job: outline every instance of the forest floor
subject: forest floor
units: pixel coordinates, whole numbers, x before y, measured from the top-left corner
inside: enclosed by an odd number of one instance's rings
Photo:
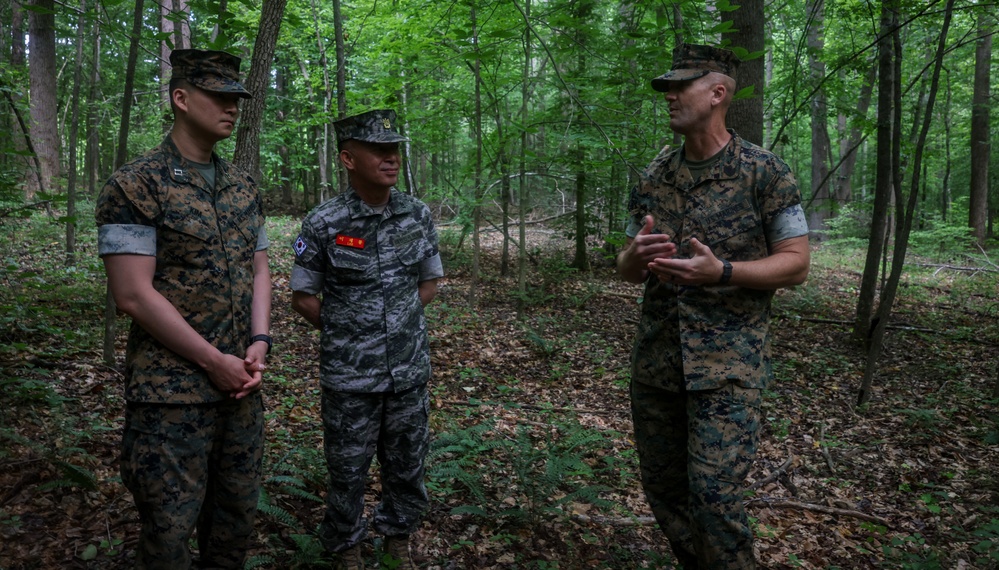
[[[908,265],[869,404],[855,404],[865,364],[862,352],[850,339],[863,251],[823,247],[813,253],[813,270],[806,284],[776,295],[774,327],[775,380],[765,394],[765,427],[746,497],[762,568],[999,568],[999,401],[993,397],[999,352],[999,288],[995,274]],[[552,232],[534,232],[528,289],[519,312],[515,278],[500,276],[498,253],[487,239],[475,304],[470,305],[470,253],[448,232],[442,232],[447,276],[428,312],[434,373],[431,387],[433,446],[427,479],[433,505],[415,539],[415,558],[422,569],[629,569],[673,567],[670,550],[652,521],[638,481],[627,390],[630,344],[637,320],[640,289],[616,279],[608,262],[594,253],[594,270],[583,276],[566,269],[571,247]],[[119,318],[117,365],[105,366],[101,350],[104,280],[90,230],[82,233],[78,264],[64,268],[59,224],[6,220],[0,227],[0,546],[0,570],[131,567],[138,525],[135,511],[116,471],[122,412],[122,358],[127,318]],[[314,530],[321,517],[324,481],[317,376],[317,336],[289,308],[290,247],[298,224],[282,217],[271,221],[275,345],[266,377],[267,445],[261,512],[248,568],[324,568]],[[379,558],[380,540],[365,543],[369,567]],[[377,472],[373,468],[368,503],[378,499]]]

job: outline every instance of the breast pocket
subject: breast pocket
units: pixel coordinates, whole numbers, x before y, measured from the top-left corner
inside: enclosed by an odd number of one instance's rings
[[[760,215],[747,200],[705,217],[705,234],[706,240],[716,256],[733,260],[749,260],[764,257],[767,253],[765,234]]]
[[[342,284],[362,284],[369,281],[374,272],[375,259],[366,249],[358,249],[337,245],[333,245],[328,253],[329,262],[332,269],[335,281]]]
[[[202,213],[192,209],[175,209],[166,212],[157,238],[160,257],[168,265],[181,265],[193,268],[204,268],[211,265],[211,250],[217,246],[218,229]]]
[[[405,267],[416,269],[416,266],[431,255],[431,247],[421,228],[417,226],[409,229],[392,237],[393,244],[399,263]]]

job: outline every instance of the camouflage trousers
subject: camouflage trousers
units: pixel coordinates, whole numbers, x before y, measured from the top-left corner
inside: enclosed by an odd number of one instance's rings
[[[753,550],[753,536],[743,504],[743,485],[756,453],[760,423],[760,390],[743,388],[733,383],[717,390],[672,392],[632,381],[631,390],[632,412],[644,491],[659,525],[668,539],[675,555],[687,570],[754,569],[756,565]]]
[[[257,392],[243,399],[196,405],[172,405],[129,403],[126,408],[120,470],[123,482],[133,496],[140,518],[141,530],[136,553],[136,568],[180,570],[191,568],[192,562],[188,542],[196,528],[201,568],[242,568],[253,529],[261,475],[264,414],[261,394]]]
[[[367,475],[373,459],[377,453],[381,478],[381,499],[374,512],[374,529],[385,536],[407,535],[416,530],[428,507],[429,501],[424,481],[425,461],[429,446],[429,394],[425,384],[399,393],[345,393],[323,388],[322,401],[325,453],[329,474],[329,485],[326,501],[326,510],[319,532],[324,547],[331,552],[341,552],[363,540],[367,532],[367,521],[363,516]]]

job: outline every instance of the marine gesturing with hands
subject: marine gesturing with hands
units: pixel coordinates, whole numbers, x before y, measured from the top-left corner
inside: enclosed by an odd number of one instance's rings
[[[630,282],[641,283],[647,279],[649,271],[661,281],[691,286],[718,283],[722,272],[722,262],[712,253],[712,249],[695,238],[690,239],[690,246],[693,256],[689,258],[677,258],[678,248],[669,235],[654,232],[654,218],[650,215],[646,215],[642,228],[635,237],[628,240],[626,248],[619,257],[619,265],[623,277]]]

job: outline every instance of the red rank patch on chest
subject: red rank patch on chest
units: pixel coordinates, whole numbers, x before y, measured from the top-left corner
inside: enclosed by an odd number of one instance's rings
[[[365,240],[361,238],[352,237],[341,234],[336,235],[336,244],[339,246],[352,247],[350,248],[363,249],[365,246]]]

